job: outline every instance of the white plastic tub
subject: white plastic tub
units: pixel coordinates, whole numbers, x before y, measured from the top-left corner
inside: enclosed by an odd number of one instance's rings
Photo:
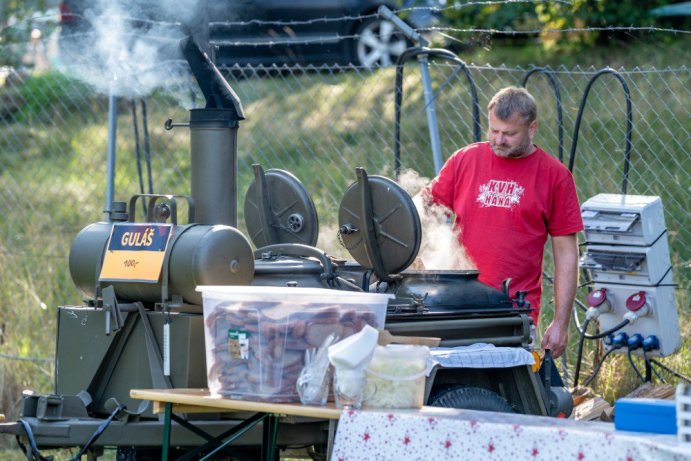
[[[421,408],[424,402],[427,357],[429,356],[429,350],[427,346],[404,345],[388,345],[384,346],[378,346],[366,371],[365,406],[369,408]]]

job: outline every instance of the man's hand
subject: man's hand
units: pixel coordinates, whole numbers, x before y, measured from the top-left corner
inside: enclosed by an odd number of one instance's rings
[[[542,339],[541,346],[542,350],[550,349],[552,352],[553,358],[558,358],[564,353],[567,345],[568,337],[568,329],[553,322],[547,327]]]

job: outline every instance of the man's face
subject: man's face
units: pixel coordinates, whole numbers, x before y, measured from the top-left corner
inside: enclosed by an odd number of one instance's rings
[[[488,139],[491,147],[495,154],[501,157],[508,158],[518,158],[526,156],[532,153],[534,149],[532,142],[538,122],[534,121],[529,124],[524,123],[516,113],[509,120],[502,120],[495,116],[494,111],[490,111],[489,116],[489,122]]]

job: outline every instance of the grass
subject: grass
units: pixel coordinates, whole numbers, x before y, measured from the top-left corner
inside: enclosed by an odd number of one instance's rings
[[[81,296],[72,284],[66,262],[72,239],[83,226],[103,218],[107,112],[106,99],[92,96],[66,109],[50,110],[47,118],[39,104],[13,122],[0,122],[0,255],[0,310],[3,327],[0,364],[0,412],[16,418],[21,391],[27,388],[48,394],[53,388],[56,306],[81,302]],[[302,180],[317,206],[321,231],[318,246],[337,256],[350,257],[337,243],[335,232],[339,199],[355,178],[354,166],[364,166],[370,174],[393,175],[393,68],[375,72],[283,73],[272,78],[251,78],[230,82],[242,99],[248,117],[238,133],[239,228],[244,231],[242,198],[252,180],[251,163],[289,170]],[[661,361],[684,374],[691,374],[691,321],[688,292],[691,286],[689,236],[689,139],[680,139],[691,102],[686,80],[665,79],[665,74],[629,74],[635,110],[635,146],[629,191],[662,195],[665,206],[676,282],[681,286],[676,291],[684,345],[678,353]],[[500,63],[526,67],[533,63],[567,67],[637,66],[676,67],[689,61],[689,39],[670,44],[642,43],[583,54],[545,54],[537,48],[516,48],[491,45],[460,56],[468,62],[493,63],[495,69],[475,69],[482,108],[493,91],[506,84],[518,84],[523,74],[510,68],[496,69]],[[594,85],[580,137],[575,174],[581,200],[600,192],[619,191],[623,132],[621,90],[614,83]],[[189,194],[189,145],[187,129],[163,130],[164,119],[185,120],[188,113],[165,96],[148,98],[155,191],[165,193]],[[433,173],[419,74],[413,64],[406,71],[402,125],[402,164],[429,178]],[[470,101],[463,75],[452,77],[452,83],[436,102],[445,157],[456,147],[471,142]],[[139,190],[129,103],[123,100],[119,105],[118,134],[117,199],[126,200]],[[638,385],[637,378],[622,356],[607,360],[593,388],[610,402]],[[550,86],[536,78],[529,88],[541,98],[540,144],[552,153],[557,151],[555,112]],[[557,74],[562,82],[568,156],[570,131],[588,75],[566,72]],[[581,380],[599,358],[595,344],[587,345]],[[455,69],[441,66],[434,68],[433,78],[439,87]],[[546,287],[542,329],[550,317],[550,286]],[[575,361],[575,333],[573,329],[568,361],[572,368]],[[58,104],[58,99],[41,100],[41,104]],[[4,356],[33,359],[28,361],[8,359]]]

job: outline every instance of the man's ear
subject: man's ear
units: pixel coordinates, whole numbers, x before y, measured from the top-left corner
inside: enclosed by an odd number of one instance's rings
[[[538,124],[536,119],[529,124],[529,135],[531,140],[531,142],[534,137],[536,133],[537,128]]]

